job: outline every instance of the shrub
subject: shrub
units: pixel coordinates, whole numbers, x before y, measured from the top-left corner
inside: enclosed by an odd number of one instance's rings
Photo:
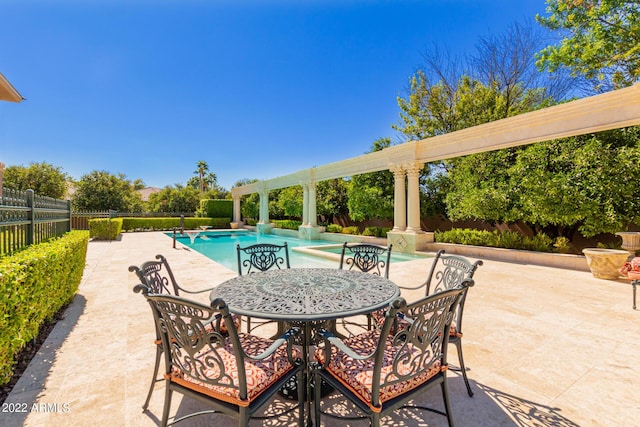
[[[356,235],[359,234],[359,230],[357,226],[350,226],[346,227],[343,227],[341,232],[344,234]]]
[[[204,199],[200,201],[200,207],[198,211],[201,215],[198,216],[212,218],[228,218],[230,222],[233,215],[233,200],[223,199]]]
[[[274,223],[276,228],[286,229],[297,230],[302,225],[302,221],[292,220],[274,220],[273,223]]]
[[[560,253],[569,253],[571,249],[570,240],[566,237],[562,236],[557,238],[554,244],[554,248],[555,252]]]
[[[255,219],[246,219],[246,221],[247,225],[252,226],[256,226],[257,224],[257,220]]]
[[[163,217],[159,218],[122,218],[123,222],[123,228],[125,231],[144,230],[170,230],[181,227],[181,218],[177,217]],[[202,226],[209,226],[217,229],[230,227],[230,218],[212,218],[188,217],[184,219],[184,225],[185,229],[196,229]]]
[[[123,222],[122,218],[108,219],[101,219],[91,219],[88,221],[89,227],[89,237],[98,240],[116,240],[122,231],[123,226]]]
[[[36,337],[42,324],[53,319],[54,315],[63,307],[72,301],[81,281],[86,259],[86,252],[89,235],[88,231],[74,230],[58,238],[46,242],[30,246],[17,254],[0,258],[0,314],[0,385],[7,383],[11,379],[15,355],[30,341]]]
[[[383,227],[371,226],[365,228],[362,234],[365,236],[384,237],[386,237],[387,233],[387,232],[391,230],[391,227]]]
[[[536,251],[545,252],[552,252],[554,249],[554,241],[550,237],[543,233],[538,234],[532,237],[527,237],[515,232],[509,231],[500,232],[498,231],[490,232],[485,230],[465,229],[454,229],[444,232],[440,231],[436,231],[434,237],[437,242],[482,246],[495,247]]]
[[[337,233],[341,233],[343,228],[341,225],[335,224],[330,224],[326,226],[326,231],[328,232]]]

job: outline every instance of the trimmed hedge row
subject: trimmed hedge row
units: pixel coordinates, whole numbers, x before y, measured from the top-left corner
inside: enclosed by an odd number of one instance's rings
[[[159,218],[132,218],[126,217],[121,219],[123,220],[123,231],[148,230],[171,230],[175,227],[179,229],[181,218],[177,217]],[[196,229],[202,226],[210,226],[217,229],[230,228],[230,218],[224,218],[190,217],[184,218],[184,225],[185,229]]]
[[[436,242],[481,246],[515,249],[544,252],[553,252],[566,253],[569,249],[568,239],[563,237],[559,237],[555,240],[543,233],[538,234],[532,237],[525,236],[516,232],[508,231],[499,232],[497,229],[492,232],[484,230],[454,228],[448,231],[436,231],[434,237]]]
[[[226,218],[231,219],[233,215],[233,200],[225,199],[204,199],[200,201],[200,207],[198,211],[200,217],[219,218]]]
[[[274,220],[273,222],[276,228],[286,229],[297,230],[302,225],[302,221],[294,220]]]
[[[15,357],[26,344],[36,337],[42,324],[53,319],[54,315],[64,306],[72,301],[81,281],[86,261],[86,253],[89,235],[86,231],[74,230],[56,239],[28,247],[17,254],[0,259],[0,339],[0,385],[8,383],[12,376]]]
[[[98,240],[116,240],[122,231],[123,225],[123,218],[116,218],[114,219],[92,219],[88,221],[89,229],[89,237]]]

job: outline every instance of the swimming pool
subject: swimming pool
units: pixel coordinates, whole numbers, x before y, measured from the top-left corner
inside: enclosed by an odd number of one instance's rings
[[[176,241],[202,254],[232,270],[237,271],[237,254],[236,245],[246,246],[259,243],[283,244],[286,240],[289,247],[290,263],[292,268],[307,267],[330,268],[337,268],[340,262],[330,259],[317,257],[304,253],[297,252],[295,248],[306,246],[319,246],[331,244],[331,242],[302,240],[297,238],[281,236],[270,234],[266,235],[244,230],[231,231],[212,231],[200,232],[191,244],[190,236],[177,236]],[[173,236],[172,232],[166,234]]]
[[[225,231],[212,231],[200,232],[193,240],[188,236],[177,236],[176,241],[202,254],[232,270],[237,271],[237,256],[236,245],[246,246],[259,243],[283,244],[286,240],[289,247],[290,263],[292,268],[308,267],[325,268],[338,268],[341,249],[342,244],[321,240],[304,240],[293,237],[281,236],[270,234],[260,234],[246,230],[227,230]],[[423,256],[410,254],[396,253],[392,252],[391,259],[392,263],[396,262],[411,261],[424,258]],[[173,236],[172,232],[166,235]]]

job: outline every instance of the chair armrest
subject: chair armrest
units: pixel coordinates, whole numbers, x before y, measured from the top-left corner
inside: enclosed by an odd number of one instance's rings
[[[181,292],[187,293],[190,294],[198,294],[206,292],[211,292],[215,287],[205,289],[194,291],[183,288],[179,286],[177,286]]]
[[[244,356],[249,359],[254,360],[261,360],[265,359],[270,356],[278,350],[283,344],[288,343],[287,350],[290,362],[294,363],[291,351],[291,344],[293,337],[300,334],[300,328],[292,328],[284,332],[279,338],[278,338],[266,349],[262,353],[253,355],[248,354],[243,350]]]
[[[323,365],[324,368],[330,359],[331,353],[331,346],[335,347],[346,354],[350,357],[357,360],[366,360],[374,357],[375,353],[375,348],[371,353],[367,355],[361,355],[357,353],[349,347],[339,338],[329,331],[322,329],[317,332],[322,338],[325,343],[325,361]]]

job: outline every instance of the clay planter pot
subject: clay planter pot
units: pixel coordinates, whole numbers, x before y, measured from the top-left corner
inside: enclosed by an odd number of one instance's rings
[[[582,252],[584,253],[589,267],[594,277],[602,279],[614,280],[620,278],[619,269],[622,267],[629,257],[629,251],[612,249],[590,248],[585,248]]]

